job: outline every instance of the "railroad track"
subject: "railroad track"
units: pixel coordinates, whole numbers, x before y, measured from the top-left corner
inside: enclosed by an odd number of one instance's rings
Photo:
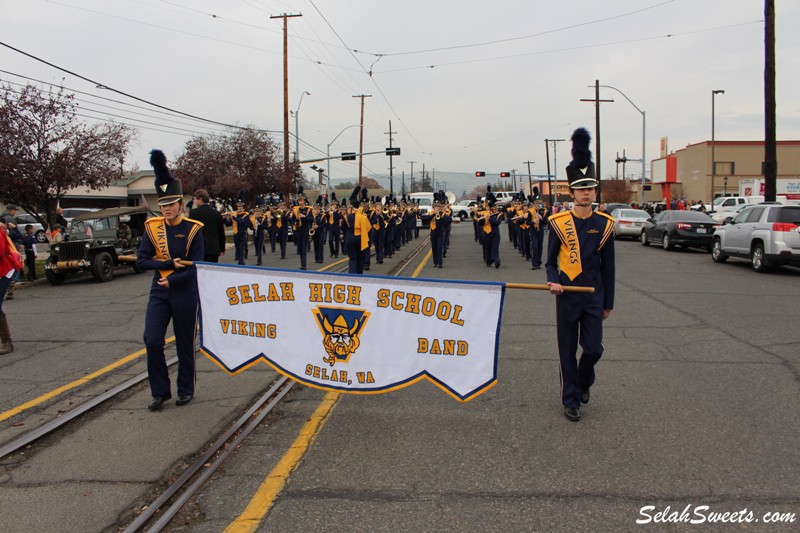
[[[135,533],[147,527],[148,532],[156,533],[163,530],[180,510],[202,486],[217,470],[272,410],[297,382],[282,376],[259,400],[204,452],[160,495],[145,507],[143,511],[122,533]],[[426,238],[390,271],[390,276],[400,276],[427,247],[428,239]],[[347,262],[331,271],[339,273],[348,271]],[[150,524],[156,516],[156,521]]]
[[[270,413],[297,383],[285,377],[281,377],[270,385],[268,389],[225,431],[208,448],[198,452],[196,461],[192,464],[162,493],[151,502],[144,509],[124,531],[129,532],[141,531],[145,526],[150,531],[161,531],[211,475],[220,467],[239,445]],[[55,432],[146,381],[148,372],[144,372],[65,412],[58,417],[32,430],[17,437],[0,447],[0,460],[24,449],[33,443]],[[414,261],[426,248],[429,239],[423,238],[416,247],[390,270],[388,276],[401,276]],[[347,272],[347,261],[344,261],[328,271],[338,273]],[[171,366],[177,363],[177,357],[172,357],[166,363]]]

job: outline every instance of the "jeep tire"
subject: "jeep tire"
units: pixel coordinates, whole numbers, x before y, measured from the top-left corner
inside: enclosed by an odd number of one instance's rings
[[[92,273],[97,280],[101,282],[106,282],[112,280],[114,273],[114,268],[113,261],[110,254],[107,252],[98,252],[95,256],[92,262]]]
[[[52,285],[57,286],[63,284],[66,278],[65,274],[54,271],[50,269],[45,269],[45,275],[47,279]],[[52,264],[56,263],[52,259],[48,259],[46,263]]]

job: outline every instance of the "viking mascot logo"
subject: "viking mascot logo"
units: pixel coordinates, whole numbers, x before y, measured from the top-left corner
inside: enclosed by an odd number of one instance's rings
[[[327,354],[322,360],[332,366],[337,362],[347,363],[350,357],[361,346],[359,337],[369,317],[369,313],[363,310],[317,307],[313,312],[323,336],[323,345]]]

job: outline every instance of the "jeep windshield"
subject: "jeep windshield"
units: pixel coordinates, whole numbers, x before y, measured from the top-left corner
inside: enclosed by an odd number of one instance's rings
[[[78,238],[92,238],[97,231],[116,230],[117,226],[117,217],[105,217],[107,218],[89,219],[77,221],[73,220],[71,235],[73,239]]]

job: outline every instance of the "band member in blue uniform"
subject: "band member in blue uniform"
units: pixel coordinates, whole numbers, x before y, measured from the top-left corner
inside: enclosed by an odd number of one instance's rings
[[[281,255],[281,259],[285,259],[288,238],[289,220],[288,212],[284,201],[281,197],[276,210],[273,215],[273,223],[276,229],[276,240],[280,250]]]
[[[495,268],[500,268],[501,263],[499,254],[500,236],[500,225],[505,217],[505,213],[499,209],[495,202],[494,196],[488,203],[490,212],[488,215],[489,232],[484,237],[488,253],[487,266],[494,264]]]
[[[368,219],[360,210],[360,202],[358,198],[358,194],[362,188],[357,185],[350,197],[350,207],[347,214],[343,217],[343,226],[345,230],[346,247],[349,259],[348,268],[348,272],[352,274],[363,274],[364,267],[363,263],[364,251],[369,251],[369,237],[368,235],[370,227]]]
[[[331,192],[331,206],[326,215],[327,219],[329,250],[331,258],[338,258],[340,250],[341,224],[341,220],[342,216],[339,210],[339,204],[336,198],[335,192]]]
[[[312,230],[314,234],[312,237],[315,262],[320,264],[324,262],[324,249],[326,232],[327,220],[326,214],[322,209],[322,198],[320,194],[313,209],[313,219],[311,232]]]
[[[252,228],[248,213],[244,211],[244,207],[243,192],[240,192],[240,198],[236,203],[236,211],[232,213],[225,213],[225,225],[229,227],[233,226],[233,235],[235,251],[235,259],[239,265],[244,265],[247,254],[248,242],[248,237],[247,230]]]
[[[595,366],[603,354],[602,321],[609,317],[613,308],[615,284],[614,221],[609,215],[592,211],[592,203],[596,198],[597,181],[589,147],[590,135],[583,127],[573,133],[572,160],[567,169],[570,191],[574,201],[574,210],[561,212],[549,218],[550,232],[546,266],[547,278],[551,293],[556,296],[557,329],[564,414],[571,421],[581,420],[580,405],[590,402],[590,389],[595,380]],[[594,287],[595,293],[564,292],[564,286]],[[579,361],[575,358],[579,343],[583,351]]]
[[[250,217],[250,223],[254,232],[253,238],[257,261],[256,265],[261,266],[262,262],[265,239],[265,232],[268,228],[269,222],[263,210],[263,205],[257,204],[254,209],[253,213]]]
[[[173,323],[178,361],[177,392],[177,405],[185,405],[193,399],[195,384],[195,362],[194,343],[198,304],[198,293],[195,267],[181,261],[202,261],[204,256],[203,223],[183,217],[183,195],[180,181],[172,178],[167,168],[165,155],[159,150],[152,150],[150,161],[156,176],[155,182],[158,201],[162,216],[148,219],[145,224],[145,234],[138,248],[136,266],[142,270],[155,270],[145,317],[144,341],[147,352],[147,367],[152,399],[148,406],[149,410],[159,410],[165,401],[171,399],[171,390],[164,350],[166,332],[169,322]]]
[[[293,225],[295,243],[298,249],[298,253],[300,256],[300,270],[307,270],[307,253],[310,242],[309,231],[313,223],[312,207],[306,205],[307,200],[303,192],[303,188],[301,186],[298,191],[297,204],[290,213],[290,220]]]

